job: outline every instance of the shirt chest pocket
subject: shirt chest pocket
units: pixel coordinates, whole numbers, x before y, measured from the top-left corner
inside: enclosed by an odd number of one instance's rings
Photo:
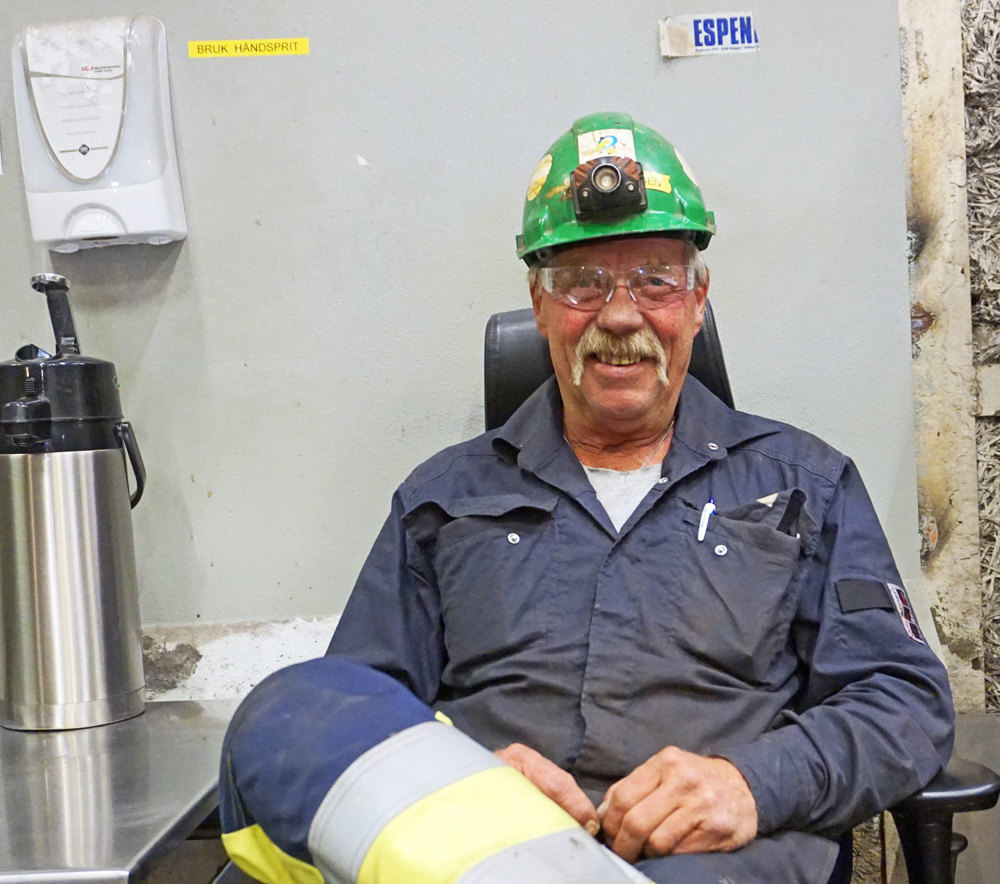
[[[783,492],[774,500],[716,513],[710,516],[702,541],[698,540],[703,513],[690,505],[685,506],[679,548],[678,579],[671,593],[671,626],[677,646],[697,661],[754,685],[766,683],[769,671],[785,644],[797,602],[791,586],[798,568],[803,541],[796,529],[811,530],[811,519],[803,508],[792,522],[781,518],[788,507],[789,492]],[[802,504],[802,498],[791,505],[797,509]]]
[[[553,602],[545,588],[558,538],[555,495],[535,496],[506,494],[468,498],[438,503],[448,517],[437,530],[433,558],[444,624],[444,638],[451,665],[461,672],[463,664],[473,664],[500,655],[511,654],[545,638],[552,628]]]

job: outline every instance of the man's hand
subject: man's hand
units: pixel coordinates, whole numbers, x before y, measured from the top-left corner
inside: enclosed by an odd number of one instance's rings
[[[736,767],[723,759],[699,756],[674,747],[667,747],[610,787],[598,812],[609,845],[615,853],[631,863],[643,856],[735,850],[756,837],[758,821],[755,801],[745,780]]]
[[[565,771],[533,749],[521,743],[513,743],[503,749],[497,750],[494,754],[500,759],[520,772],[544,794],[561,807],[575,819],[592,835],[596,834],[599,828],[596,811],[593,804],[569,773]]]

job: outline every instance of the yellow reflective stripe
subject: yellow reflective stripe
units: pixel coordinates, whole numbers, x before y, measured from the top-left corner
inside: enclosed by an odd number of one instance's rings
[[[357,878],[357,884],[450,884],[475,864],[499,850],[547,834],[577,827],[576,821],[512,768],[505,765],[482,771],[457,781],[416,802],[392,819],[375,838],[362,863]]]
[[[259,823],[233,832],[222,834],[222,842],[229,856],[238,867],[255,879],[270,884],[323,884],[323,879],[319,870],[313,866],[287,854],[274,844],[259,825]]]
[[[449,726],[454,726],[452,721],[446,714],[439,710],[435,711],[434,718],[439,721]]]

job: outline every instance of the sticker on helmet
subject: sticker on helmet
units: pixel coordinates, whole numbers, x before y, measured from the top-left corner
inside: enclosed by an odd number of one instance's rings
[[[924,643],[914,612],[904,589],[897,585],[889,583],[886,584],[904,628],[909,637],[917,642]]]
[[[577,136],[579,160],[580,165],[597,157],[610,156],[619,156],[636,160],[632,129],[607,129],[582,133]]]
[[[527,200],[530,201],[536,198],[542,187],[548,175],[552,165],[552,158],[551,154],[545,154],[539,162],[532,176],[527,193]]]
[[[644,170],[643,176],[647,190],[656,190],[668,194],[672,192],[672,188],[669,175]]]

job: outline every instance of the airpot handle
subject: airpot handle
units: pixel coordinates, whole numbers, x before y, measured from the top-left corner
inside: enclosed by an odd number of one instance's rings
[[[146,478],[146,473],[143,460],[130,422],[122,421],[115,425],[115,434],[124,447],[132,466],[136,482],[136,490],[131,494],[130,501],[131,508],[135,508],[143,494]]]
[[[79,354],[80,350],[73,319],[67,295],[70,284],[66,277],[56,274],[37,274],[31,278],[32,287],[37,291],[46,295],[50,317],[56,342],[56,355]]]

